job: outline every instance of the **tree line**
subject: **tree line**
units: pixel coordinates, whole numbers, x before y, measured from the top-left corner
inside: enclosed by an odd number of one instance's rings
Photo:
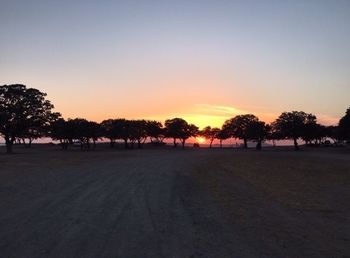
[[[226,121],[221,128],[213,128],[208,126],[201,130],[195,125],[189,123],[181,118],[167,119],[163,125],[160,121],[144,120],[130,120],[119,118],[105,120],[99,123],[81,118],[64,120],[59,113],[53,111],[54,107],[48,99],[46,94],[34,88],[28,88],[23,84],[0,85],[0,134],[5,140],[7,154],[12,152],[13,144],[17,142],[30,147],[33,140],[43,137],[49,137],[59,142],[63,150],[68,149],[70,145],[79,142],[81,149],[95,149],[97,140],[108,139],[112,149],[117,141],[122,141],[125,148],[142,148],[147,139],[152,143],[158,145],[164,144],[164,139],[171,139],[174,147],[181,145],[183,149],[187,140],[191,137],[201,136],[207,138],[210,149],[214,140],[220,140],[220,148],[224,140],[231,138],[242,139],[244,148],[248,148],[247,141],[255,141],[257,149],[261,149],[262,143],[267,140],[276,141],[286,139],[293,140],[295,149],[299,149],[298,140],[302,139],[307,144],[321,144],[327,137],[336,141],[350,141],[350,107],[340,120],[338,126],[325,126],[318,123],[315,115],[299,111],[284,112],[273,122],[269,124],[259,120],[255,115],[251,114],[238,115]]]

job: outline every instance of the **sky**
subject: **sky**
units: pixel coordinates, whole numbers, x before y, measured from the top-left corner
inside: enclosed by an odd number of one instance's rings
[[[66,118],[81,117],[97,121],[109,118],[123,117],[132,119],[145,118],[163,121],[168,118],[181,117],[201,127],[208,125],[219,126],[227,119],[238,114],[253,113],[266,122],[273,121],[281,112],[296,110],[316,114],[320,122],[327,124],[336,124],[350,104],[350,0],[325,1],[321,0],[266,1],[190,0],[164,1],[158,0],[93,1],[89,0],[33,1],[0,0],[0,85],[19,83],[45,91],[56,108]]]

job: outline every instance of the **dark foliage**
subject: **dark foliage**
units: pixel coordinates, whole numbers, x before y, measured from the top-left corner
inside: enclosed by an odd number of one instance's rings
[[[0,86],[0,133],[5,139],[7,149],[7,153],[12,153],[12,147],[15,140],[19,138],[29,138],[30,140],[41,137],[46,134],[51,123],[59,117],[59,113],[53,113],[52,110],[54,107],[49,100],[46,100],[46,94],[36,89],[28,88],[24,85],[18,84],[6,85]]]

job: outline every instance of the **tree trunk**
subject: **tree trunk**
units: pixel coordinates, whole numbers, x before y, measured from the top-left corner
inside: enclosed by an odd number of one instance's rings
[[[97,149],[96,148],[96,141],[97,140],[93,139],[93,150]]]
[[[90,145],[90,139],[88,138],[87,137],[86,142],[88,150],[90,150],[91,146]]]
[[[13,152],[13,140],[7,137],[5,138],[6,144],[6,153],[8,154],[12,154]]]
[[[295,150],[299,150],[299,147],[297,142],[297,138],[292,139],[294,140],[294,146]]]
[[[244,140],[244,148],[247,149],[248,148],[247,143],[247,139],[246,138],[242,139]]]
[[[141,140],[138,140],[138,149],[141,149],[142,148],[141,144]]]
[[[214,139],[213,138],[210,142],[209,148],[212,148],[212,144]]]
[[[28,148],[31,148],[33,139],[31,138],[29,138]]]
[[[124,148],[127,149],[128,149],[128,144],[127,139],[124,139]]]
[[[183,139],[182,142],[182,149],[186,148],[185,147],[185,141],[187,140]]]
[[[177,147],[176,138],[173,138],[174,147]]]
[[[115,143],[114,139],[110,139],[110,146],[112,149],[113,147],[114,149]]]
[[[220,148],[222,148],[222,141],[224,140],[220,139]]]
[[[262,142],[260,141],[258,141],[256,147],[257,150],[261,150],[262,148]]]

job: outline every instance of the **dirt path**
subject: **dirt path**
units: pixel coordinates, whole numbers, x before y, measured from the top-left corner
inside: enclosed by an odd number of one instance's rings
[[[311,214],[297,217],[297,211],[286,207],[268,197],[258,188],[243,178],[233,175],[228,177],[224,167],[211,166],[221,157],[228,159],[233,154],[226,152],[213,155],[206,151],[148,150],[128,152],[66,153],[57,152],[26,154],[10,157],[1,156],[0,187],[0,249],[1,257],[281,257],[326,256],[333,252],[333,257],[341,257],[346,254],[345,245],[349,234],[336,233],[341,224],[338,220],[333,221],[326,230],[322,231],[322,221],[317,215],[313,221]],[[338,245],[332,242],[329,247],[323,245],[327,239],[324,233],[332,234],[337,237]],[[311,223],[306,229],[311,232],[306,240],[302,228]],[[47,155],[44,160],[42,155]]]

